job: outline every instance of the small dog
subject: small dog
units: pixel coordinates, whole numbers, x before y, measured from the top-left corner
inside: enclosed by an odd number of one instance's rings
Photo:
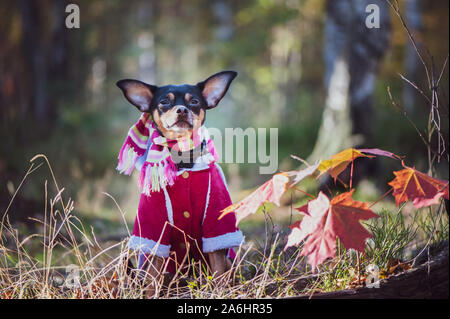
[[[140,267],[144,266],[144,261],[151,261],[150,273],[156,275],[162,271],[175,273],[179,267],[193,259],[208,264],[213,274],[222,275],[230,266],[230,259],[234,258],[232,248],[240,245],[243,241],[242,232],[237,228],[234,214],[228,214],[219,220],[220,211],[231,204],[230,198],[222,170],[216,163],[217,157],[213,143],[204,126],[206,111],[215,107],[224,96],[237,73],[233,71],[222,71],[195,85],[177,85],[155,86],[136,80],[127,79],[116,82],[127,100],[142,112],[141,118],[131,129],[119,156],[118,170],[129,175],[136,167],[140,172],[140,184],[142,192],[132,236],[129,242],[129,248],[140,252]]]

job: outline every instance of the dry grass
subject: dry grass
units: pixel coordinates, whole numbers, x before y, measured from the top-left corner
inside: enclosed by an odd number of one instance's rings
[[[155,278],[146,275],[144,270],[138,270],[131,265],[137,265],[137,255],[127,249],[127,238],[120,241],[98,241],[93,228],[86,230],[79,218],[74,215],[74,200],[64,198],[64,189],[59,187],[48,159],[43,154],[32,158],[30,167],[13,196],[0,224],[0,298],[98,298],[102,299],[121,298],[143,298],[148,287],[156,287],[155,298],[190,298],[201,299],[224,298],[282,298],[302,294],[310,294],[320,291],[330,291],[353,287],[361,282],[366,266],[376,263],[385,274],[392,265],[392,258],[400,262],[404,250],[417,240],[418,228],[422,233],[427,246],[448,239],[448,220],[441,205],[437,214],[430,214],[430,222],[423,217],[417,225],[406,225],[400,211],[382,213],[383,219],[369,226],[375,237],[366,254],[356,256],[354,251],[347,251],[339,245],[337,257],[324,263],[314,274],[306,264],[304,257],[299,255],[301,247],[284,250],[286,236],[273,222],[269,214],[263,209],[262,213],[265,218],[264,229],[261,242],[247,239],[248,243],[239,247],[232,269],[219,277],[212,276],[206,267],[186,260],[184,265],[188,270],[170,277],[166,275]],[[33,172],[44,164],[49,167],[56,196],[49,196],[48,186],[45,182],[45,207],[42,219],[32,219],[42,227],[40,232],[25,237],[9,222],[8,211],[23,183]],[[106,194],[114,201],[124,224],[123,228],[129,230],[124,213],[111,195]]]
[[[298,259],[281,254],[281,244],[277,234],[265,237],[274,240],[270,243],[266,240],[262,249],[251,243],[239,247],[237,253],[239,257],[234,261],[233,269],[218,277],[212,277],[209,270],[197,263],[184,262],[189,271],[176,273],[170,280],[167,276],[156,278],[150,278],[130,265],[137,264],[137,255],[127,249],[127,239],[117,242],[99,243],[93,230],[87,231],[79,218],[74,215],[74,200],[64,198],[64,189],[59,187],[50,164],[46,156],[40,154],[32,159],[30,167],[13,196],[0,224],[0,298],[140,298],[144,296],[146,288],[150,285],[157,287],[155,298],[260,298],[269,295],[280,297],[293,295],[293,284],[299,279],[298,270],[303,258]],[[8,211],[25,180],[44,163],[48,166],[56,192],[55,196],[49,197],[49,186],[45,182],[45,209],[42,220],[33,218],[36,223],[40,224],[42,232],[23,237],[15,227],[9,222]],[[117,205],[126,229],[128,228],[123,211]]]

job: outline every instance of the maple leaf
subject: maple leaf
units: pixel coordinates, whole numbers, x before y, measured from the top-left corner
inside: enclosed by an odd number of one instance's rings
[[[249,215],[255,213],[258,208],[265,202],[271,202],[280,207],[280,198],[286,190],[286,186],[289,181],[288,173],[277,173],[269,180],[262,185],[249,195],[239,202],[229,206],[222,210],[219,219],[223,218],[225,215],[234,211],[236,215],[236,225],[244,218]]]
[[[294,176],[294,180],[293,181],[290,185],[292,186],[299,183],[302,180],[308,176],[312,175],[317,169],[320,164],[321,163],[316,163],[318,164],[313,165],[301,170],[287,172],[289,176]]]
[[[411,199],[416,209],[434,204],[438,204],[441,197],[449,199],[449,182],[433,178],[428,175],[409,167],[405,166],[405,169],[398,171],[394,171],[395,179],[388,183],[394,189],[393,194],[396,200],[396,205],[398,206],[402,203]]]
[[[373,155],[389,157],[395,159],[402,159],[402,157],[395,154],[391,152],[383,150],[376,148],[372,148],[374,149],[358,149],[359,152],[366,153]]]
[[[366,203],[356,201],[351,198],[354,190],[335,196],[330,202],[326,195],[320,192],[317,198],[308,202],[307,204],[297,209],[304,215],[302,220],[291,226],[292,230],[285,248],[299,244],[305,240],[301,254],[307,257],[308,263],[312,266],[313,270],[328,258],[334,258],[336,253],[336,238],[338,238],[347,249],[352,248],[364,253],[367,238],[371,238],[373,236],[361,225],[360,221],[380,217],[372,212]]]
[[[301,221],[297,221],[292,225],[288,226],[292,229],[290,234],[287,239],[287,244],[286,242],[285,251],[288,247],[300,245],[301,242],[306,236],[302,230],[300,229]]]
[[[321,161],[318,169],[321,173],[320,175],[325,174],[323,173],[328,172],[334,179],[336,182],[337,177],[344,171],[349,164],[353,162],[356,158],[361,157],[373,158],[374,156],[364,154],[360,151],[353,148],[350,148],[343,151],[332,156],[330,159]]]

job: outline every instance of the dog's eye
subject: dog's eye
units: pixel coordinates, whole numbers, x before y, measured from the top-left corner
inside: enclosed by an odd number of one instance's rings
[[[189,103],[191,104],[189,105],[195,106],[199,105],[199,100],[194,98],[195,99],[191,99]]]
[[[169,100],[165,99],[164,99],[160,101],[160,104],[163,106],[168,106],[170,104]]]

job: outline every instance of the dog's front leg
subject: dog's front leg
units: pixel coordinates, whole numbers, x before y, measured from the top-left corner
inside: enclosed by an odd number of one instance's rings
[[[164,264],[164,259],[160,257],[156,256],[149,256],[145,263],[147,271],[146,272],[146,278],[151,283],[146,287],[145,291],[145,298],[152,298],[156,294],[157,286],[160,281],[163,268]]]
[[[227,249],[222,249],[224,250],[220,250],[208,253],[208,256],[211,268],[213,275],[218,277],[225,273],[229,268],[226,255],[227,255]]]

